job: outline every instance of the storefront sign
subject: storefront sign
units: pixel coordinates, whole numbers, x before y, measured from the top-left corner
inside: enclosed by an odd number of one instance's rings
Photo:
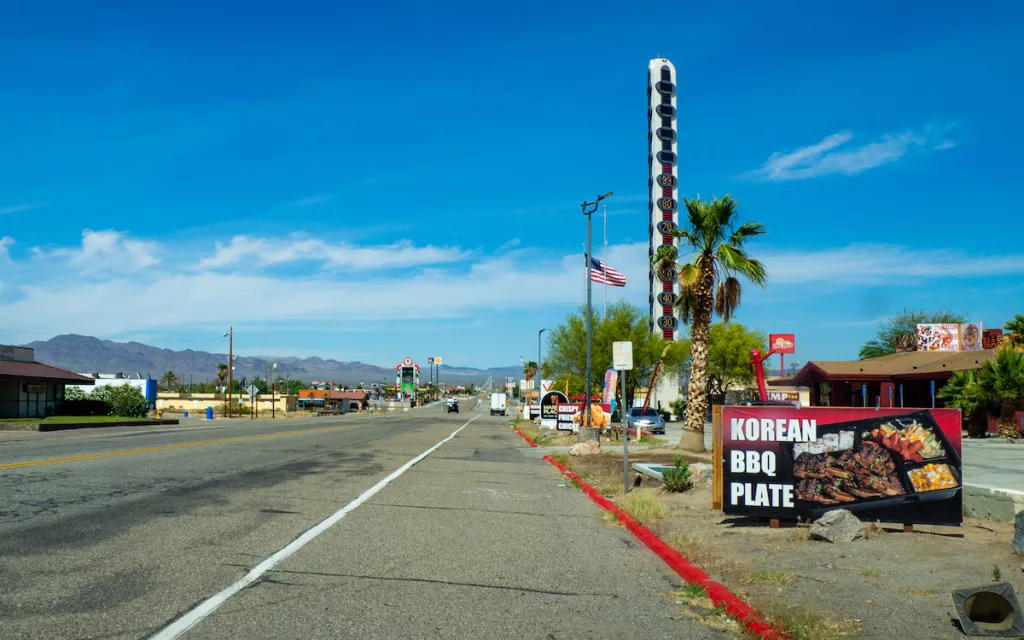
[[[799,392],[791,391],[768,391],[768,400],[773,401],[788,402],[799,403],[800,399]]]
[[[982,337],[982,349],[995,349],[999,344],[1002,338],[1003,333],[1002,329],[997,328],[995,329],[984,329]]]
[[[956,409],[919,409],[740,407],[726,406],[722,411],[723,473],[723,509],[726,514],[794,519],[814,520],[829,510],[843,507],[863,520],[913,524],[962,525],[961,421]]]
[[[46,393],[46,384],[27,384],[23,385],[26,393],[31,394],[39,394]]]
[[[769,339],[769,346],[771,351],[782,354],[791,354],[795,353],[795,334],[770,334]]]
[[[557,405],[557,430],[574,431],[574,417],[578,415],[582,408],[582,404],[575,404],[561,403]]]
[[[548,428],[557,428],[557,405],[560,403],[568,403],[568,399],[562,392],[556,391],[550,391],[543,395],[540,404],[540,411],[541,425]]]

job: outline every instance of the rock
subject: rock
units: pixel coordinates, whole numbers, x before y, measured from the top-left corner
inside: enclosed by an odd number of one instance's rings
[[[710,464],[696,462],[698,463],[690,463],[689,468],[693,482],[695,487],[699,488],[704,487],[711,487],[713,478],[713,466]]]
[[[1012,545],[1014,552],[1024,554],[1024,511],[1017,513],[1015,519],[1015,533]]]
[[[588,441],[586,442],[581,442],[571,446],[568,452],[569,455],[576,456],[592,455],[599,454],[601,451],[599,442],[595,441]]]
[[[849,511],[844,509],[836,509],[828,512],[812,524],[809,530],[809,535],[812,540],[822,540],[832,542],[850,542],[858,538],[866,538],[866,527],[858,518]]]

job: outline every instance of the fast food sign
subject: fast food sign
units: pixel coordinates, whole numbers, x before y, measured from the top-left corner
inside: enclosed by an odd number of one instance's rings
[[[795,334],[770,334],[769,341],[770,350],[776,353],[785,354],[791,354],[795,353]]]
[[[962,468],[960,454],[960,413],[955,409],[728,407],[722,411],[722,443],[723,511],[727,514],[791,519],[814,520],[830,509],[845,508],[864,520],[913,524],[962,525]]]

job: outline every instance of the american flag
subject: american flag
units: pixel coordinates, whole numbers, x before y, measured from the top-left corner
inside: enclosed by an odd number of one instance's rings
[[[619,287],[626,287],[626,276],[595,258],[591,258],[591,280],[596,283]]]

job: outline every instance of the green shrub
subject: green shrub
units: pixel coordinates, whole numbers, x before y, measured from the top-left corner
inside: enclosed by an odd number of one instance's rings
[[[692,488],[693,484],[688,462],[684,462],[680,456],[676,454],[674,466],[663,468],[661,473],[665,489],[672,492],[679,492],[686,491]]]
[[[70,386],[65,388],[65,392],[64,395],[65,401],[74,401],[87,399],[88,395],[81,387]]]
[[[110,390],[109,397],[110,414],[115,416],[139,418],[147,416],[149,411],[149,403],[142,391],[136,387],[127,384],[113,387],[105,387]]]

